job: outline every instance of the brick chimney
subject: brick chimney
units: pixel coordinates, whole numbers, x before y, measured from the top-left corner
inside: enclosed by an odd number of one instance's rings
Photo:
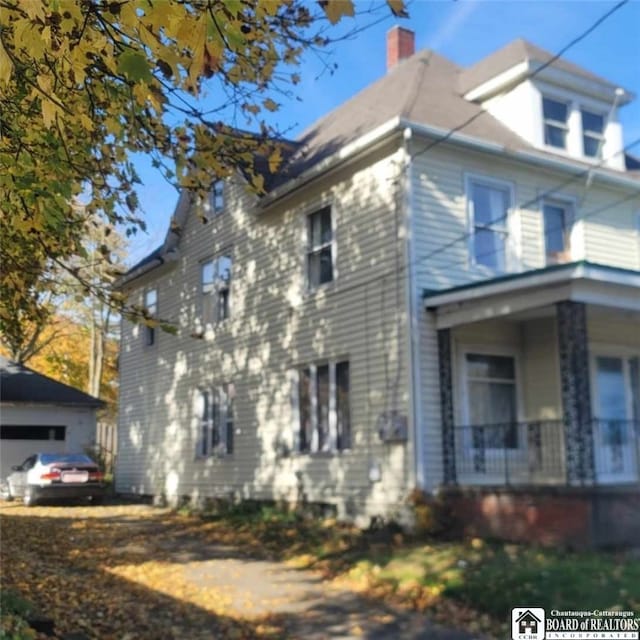
[[[415,53],[415,35],[413,31],[397,26],[395,26],[387,32],[387,72],[392,69],[402,60],[411,56]]]

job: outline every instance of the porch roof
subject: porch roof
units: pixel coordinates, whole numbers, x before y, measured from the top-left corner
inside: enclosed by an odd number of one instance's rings
[[[438,329],[512,314],[550,305],[565,300],[571,300],[596,305],[640,312],[640,271],[620,268],[583,261],[580,261],[512,274],[508,274],[487,280],[478,281],[444,290],[425,290],[422,295],[425,309],[436,313]]]

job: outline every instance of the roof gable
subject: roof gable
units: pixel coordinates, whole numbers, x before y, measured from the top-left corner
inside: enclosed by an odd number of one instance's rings
[[[546,64],[553,60],[555,56],[549,52],[523,39],[516,39],[498,50],[482,59],[475,64],[467,68],[460,74],[459,89],[463,96],[470,91],[520,63],[530,61]],[[613,90],[617,87],[607,80],[591,72],[584,68],[561,57],[553,61],[551,67],[570,73],[592,82],[596,82]]]

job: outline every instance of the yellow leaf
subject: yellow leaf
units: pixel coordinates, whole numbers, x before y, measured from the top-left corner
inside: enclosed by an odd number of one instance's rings
[[[44,123],[47,128],[50,128],[54,121],[57,110],[57,108],[55,104],[46,98],[42,98],[41,103],[42,114]]]
[[[281,152],[280,148],[278,146],[269,157],[269,161],[268,162],[269,166],[269,170],[271,173],[275,173],[279,167],[281,163],[282,159]]]
[[[387,0],[387,3],[391,9],[392,13],[396,16],[401,17],[408,17],[408,13],[407,13],[405,5],[404,0]]]
[[[354,6],[352,0],[326,0],[320,3],[325,12],[329,20],[333,25],[339,22],[343,16],[347,16],[354,17]]]
[[[21,0],[20,6],[27,14],[31,20],[40,19],[44,20],[45,15],[44,10],[44,3],[39,0]]]
[[[268,110],[272,112],[276,111],[278,108],[278,104],[274,101],[269,98],[263,101],[263,103],[264,107]]]
[[[7,54],[0,40],[0,82],[7,84],[11,77],[13,69],[13,64],[11,60]]]

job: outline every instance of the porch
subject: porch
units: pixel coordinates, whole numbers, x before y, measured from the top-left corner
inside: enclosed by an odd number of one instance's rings
[[[460,485],[507,486],[560,486],[569,484],[567,472],[565,437],[565,423],[561,420],[534,420],[499,424],[486,424],[455,427],[455,459],[457,480]],[[639,481],[640,437],[640,420],[593,419],[590,424],[581,425],[581,431],[591,434],[594,445],[594,484],[632,484]]]
[[[444,291],[425,293],[425,309],[435,317],[438,336],[444,486],[453,487],[573,487],[616,486],[640,489],[640,273],[581,262],[505,276]]]

